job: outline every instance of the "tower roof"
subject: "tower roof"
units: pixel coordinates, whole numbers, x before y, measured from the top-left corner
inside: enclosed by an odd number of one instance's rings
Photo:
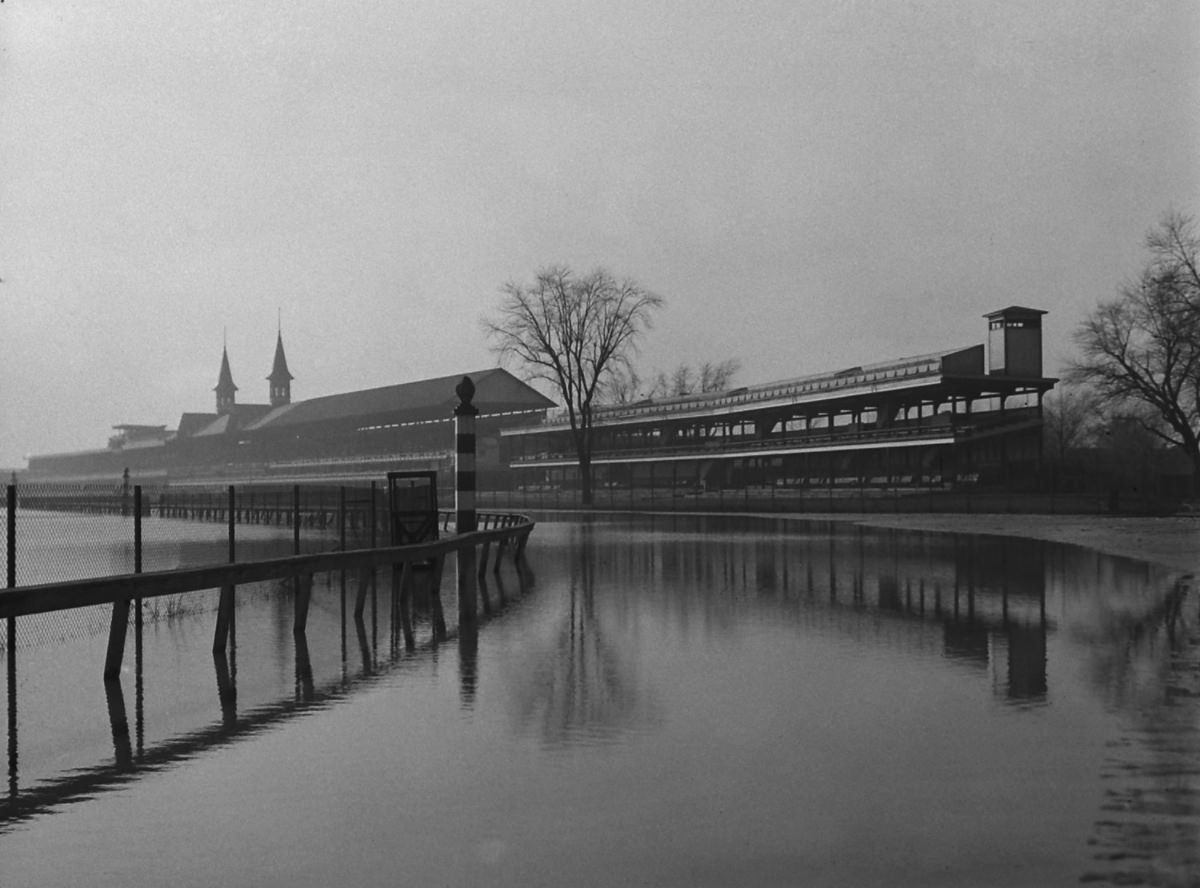
[[[983,317],[990,320],[998,317],[1029,318],[1035,318],[1049,313],[1043,310],[1014,305],[984,314]]]
[[[224,392],[236,392],[238,387],[233,383],[227,352],[227,348],[223,347],[222,361],[217,385],[214,390],[219,393]]]
[[[294,379],[288,368],[280,331],[277,336],[277,341],[272,370],[267,379],[274,384],[279,384],[287,382]]]

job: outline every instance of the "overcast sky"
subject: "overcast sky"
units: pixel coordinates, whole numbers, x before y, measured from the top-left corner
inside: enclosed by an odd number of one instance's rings
[[[1070,352],[1070,333],[1089,309],[1139,270],[1144,232],[1169,208],[1200,213],[1200,3],[1084,0],[982,2],[665,0],[622,2],[208,0],[9,0],[0,10],[0,465],[22,465],[25,454],[103,447],[114,423],[176,424],[182,411],[212,411],[224,335],[240,402],[265,403],[279,312],[297,399],[494,366],[478,324],[506,280],[526,280],[549,262],[628,274],[667,299],[638,362],[648,372],[683,362],[740,358],[745,385],[984,341],[982,313],[1015,303],[1046,309],[1047,371],[1054,374]]]

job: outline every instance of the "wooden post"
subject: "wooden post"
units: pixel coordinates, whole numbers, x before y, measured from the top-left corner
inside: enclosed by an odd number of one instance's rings
[[[112,606],[109,639],[104,670],[104,679],[110,679],[119,676],[123,654],[131,602],[128,597],[114,602]]]
[[[228,561],[233,564],[236,560],[235,545],[235,515],[236,493],[234,485],[229,485],[227,492],[227,515],[228,537]]]
[[[221,586],[213,646],[213,653],[223,653],[226,649],[228,639],[231,633],[234,605],[234,586],[229,584]]]
[[[300,486],[296,483],[293,487],[292,515],[293,533],[293,554],[300,554]]]
[[[294,602],[294,618],[293,633],[297,636],[303,636],[306,630],[306,625],[313,583],[313,575],[299,575],[294,578],[295,589]]]
[[[105,684],[106,699],[114,746],[115,764],[122,769],[130,768],[133,763],[133,755],[128,720],[120,681],[106,677]]]
[[[459,402],[454,411],[456,434],[456,517],[457,535],[461,536],[475,532],[477,525],[476,502],[476,417],[479,411],[472,403],[476,388],[469,377],[465,376],[455,389]],[[459,623],[460,630],[475,625],[477,614],[477,580],[475,564],[476,556],[474,544],[461,546],[456,552]]]
[[[138,752],[141,753],[144,733],[143,706],[144,697],[143,678],[143,616],[142,597],[138,596],[134,599],[135,615],[135,713],[137,728]],[[134,528],[135,550],[135,573],[141,573],[143,569],[143,494],[141,484],[134,487],[135,524]]]
[[[235,587],[231,583],[221,586],[213,646],[213,652],[223,654],[234,628]],[[228,536],[228,563],[236,563],[236,548],[234,522],[235,488],[230,484],[227,495],[229,511]]]
[[[228,661],[223,653],[213,653],[214,664],[218,689],[218,693],[222,714],[222,724],[226,727],[234,727],[237,721],[236,691]]]
[[[374,549],[377,545],[377,515],[376,492],[376,483],[373,479],[370,483],[370,504],[369,509],[370,531],[370,547]]]
[[[301,631],[294,636],[295,652],[296,699],[303,702],[312,700],[315,694],[315,689],[309,652],[306,638]]]
[[[482,545],[477,572],[477,577],[481,580],[485,577],[487,566],[491,541],[487,540]]]
[[[17,694],[16,659],[16,636],[15,617],[9,617],[6,622],[6,642],[8,719],[9,793],[12,798],[17,795],[18,725],[16,706]],[[16,584],[15,574],[16,560],[16,484],[10,484],[7,488],[6,500],[7,512],[6,518],[7,576],[7,588],[14,588]]]
[[[339,509],[338,513],[339,531],[339,551],[346,551],[346,489],[344,485],[339,485]]]
[[[361,568],[359,572],[359,579],[354,608],[353,612],[356,620],[361,620],[365,607],[366,598],[369,588],[370,574],[367,568]]]
[[[401,564],[397,582],[399,586],[398,593],[400,624],[406,647],[410,651],[415,645],[415,639],[412,621],[411,589],[412,577],[411,562],[406,561]],[[397,597],[393,597],[394,602]]]
[[[7,552],[7,588],[14,588],[16,584],[16,485],[8,485],[7,490],[6,540]]]
[[[510,538],[506,535],[500,538],[497,545],[497,549],[493,567],[493,574],[499,575],[504,553],[508,546]]]
[[[130,613],[131,598],[124,598],[113,603],[110,621],[110,632],[103,675],[105,679],[113,679],[120,675]],[[134,572],[140,574],[142,569],[141,485],[133,487],[134,547]],[[141,599],[137,598],[137,636],[136,641],[140,656],[141,638]],[[127,499],[129,477],[126,469],[123,502]],[[128,507],[123,504],[123,512],[128,515]],[[127,723],[124,734],[128,735]],[[122,704],[122,716],[125,711]]]
[[[437,556],[430,572],[431,582],[430,597],[432,622],[435,639],[439,641],[446,639],[447,631],[441,599],[441,585],[444,572],[445,556]]]
[[[7,487],[6,502],[6,548],[7,554],[6,571],[7,575],[6,580],[7,588],[15,588],[16,584],[16,485],[11,484]],[[7,650],[9,667],[8,672],[10,685],[15,689],[15,617],[9,617],[7,621]]]

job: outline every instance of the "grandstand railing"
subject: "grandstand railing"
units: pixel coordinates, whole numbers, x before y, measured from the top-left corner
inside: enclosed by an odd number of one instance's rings
[[[913,381],[917,378],[939,376],[942,371],[942,354],[905,359],[868,367],[857,367],[796,379],[728,390],[655,400],[651,399],[630,404],[598,407],[594,414],[596,421],[608,421],[652,415],[656,416],[699,412],[787,399],[804,398],[864,386]],[[537,431],[542,431],[548,428],[565,427],[568,412],[562,408],[547,412]],[[532,426],[511,431],[503,430],[502,435],[531,431]]]
[[[913,424],[899,423],[884,427],[868,427],[855,424],[799,433],[793,432],[765,437],[746,435],[723,436],[682,444],[663,444],[621,448],[594,447],[592,459],[594,463],[613,461],[694,456],[707,457],[751,455],[761,452],[821,450],[830,448],[879,447],[934,441],[960,441],[999,429],[1022,427],[1037,415],[1035,410],[1022,409],[994,415],[975,417],[968,421],[952,419],[948,413]],[[575,461],[575,453],[545,451],[536,453],[513,454],[512,465],[535,465],[550,462]]]

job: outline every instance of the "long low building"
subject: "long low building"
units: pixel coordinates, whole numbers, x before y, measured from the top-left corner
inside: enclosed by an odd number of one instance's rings
[[[651,400],[599,409],[594,416],[592,462],[597,486],[662,487],[705,490],[762,486],[781,488],[947,487],[993,481],[1010,484],[1034,477],[1042,456],[1042,398],[1058,381],[1042,374],[1041,310],[1013,306],[988,314],[988,343],[720,392]],[[579,466],[567,417],[555,410],[537,424],[503,429],[500,433],[516,485],[528,488],[576,486]]]
[[[946,488],[991,483],[1018,484],[1036,475],[1041,458],[1043,396],[1057,381],[1042,374],[1041,310],[1013,306],[989,314],[987,343],[732,390],[603,407],[596,412],[593,447],[594,481],[598,487],[698,491],[754,488],[789,489]],[[238,404],[227,352],[222,354],[214,413],[183,413],[176,427],[122,424],[104,449],[30,457],[26,479],[113,479],[128,470],[134,480],[153,481],[329,478],[374,475],[397,469],[437,469],[449,484],[454,453],[453,412],[458,374],[292,402],[289,370],[279,335],[269,382],[269,404]],[[478,461],[481,490],[569,489],[578,485],[578,464],[566,415],[549,399],[501,368],[468,372],[476,386]]]
[[[397,469],[437,470],[449,475],[455,447],[453,413],[458,400],[454,390],[464,375],[470,376],[476,388],[478,469],[483,477],[507,471],[499,451],[499,429],[541,418],[555,403],[501,368],[487,368],[467,373],[292,401],[290,375],[280,335],[277,341],[267,404],[238,404],[227,351],[222,353],[214,413],[183,413],[175,430],[162,426],[120,424],[104,449],[30,456],[25,479],[114,479],[128,471],[132,479],[145,481],[281,479],[378,475]]]

